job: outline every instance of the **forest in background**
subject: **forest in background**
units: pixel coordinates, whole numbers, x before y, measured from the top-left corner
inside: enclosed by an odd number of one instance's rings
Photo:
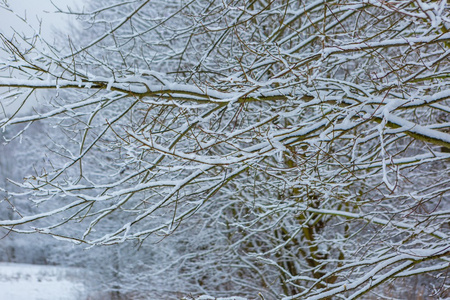
[[[0,35],[0,99],[3,110],[0,119],[2,143],[0,161],[0,224],[1,230],[0,259],[6,261],[84,267],[102,274],[104,289],[115,299],[177,299],[207,295],[218,297],[239,296],[251,299],[447,299],[450,295],[450,228],[449,173],[450,150],[450,10],[448,1],[404,0],[400,1],[186,0],[96,0],[80,11],[54,8],[79,20],[82,29],[48,42],[37,32],[30,37],[17,33],[11,38]],[[21,107],[35,100],[34,108],[25,114],[19,112]],[[12,112],[6,108],[13,103],[20,108]],[[0,9],[8,9],[8,2],[2,1]]]

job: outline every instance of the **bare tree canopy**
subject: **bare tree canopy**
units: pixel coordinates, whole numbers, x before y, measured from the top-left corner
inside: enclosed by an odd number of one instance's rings
[[[412,277],[425,278],[436,300],[449,297],[450,211],[450,17],[448,1],[413,0],[393,1],[371,0],[357,1],[229,0],[126,1],[96,0],[85,12],[62,11],[82,18],[85,30],[51,44],[39,36],[1,36],[1,104],[15,101],[24,106],[37,92],[39,104],[26,116],[4,110],[0,128],[9,133],[7,140],[26,135],[28,128],[39,124],[44,132],[35,140],[44,158],[35,169],[1,205],[15,214],[0,221],[0,225],[9,231],[46,234],[89,246],[120,244],[129,241],[153,247],[152,242],[174,238],[179,247],[173,261],[187,285],[178,292],[209,293],[219,296],[234,295],[272,299],[355,299],[369,293],[389,297],[397,293],[389,288]],[[25,200],[34,205],[19,210]]]

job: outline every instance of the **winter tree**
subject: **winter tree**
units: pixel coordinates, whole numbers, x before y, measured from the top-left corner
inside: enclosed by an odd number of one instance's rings
[[[24,105],[37,90],[49,91],[27,116],[4,112],[0,127],[19,138],[35,122],[47,128],[39,141],[46,156],[32,174],[24,174],[25,182],[14,182],[21,189],[1,204],[4,210],[27,198],[35,209],[0,221],[5,230],[49,235],[89,247],[130,243],[151,252],[162,242],[172,263],[162,269],[136,260],[135,277],[127,277],[128,295],[149,295],[143,282],[153,276],[163,281],[177,281],[176,290],[158,291],[174,299],[191,294],[232,295],[270,299],[351,299],[362,297],[407,297],[432,295],[437,299],[449,297],[450,211],[449,197],[450,113],[450,15],[447,1],[404,0],[400,1],[366,0],[362,1],[222,0],[175,1],[147,0],[113,1],[99,0],[79,12],[60,10],[78,17],[84,22],[84,31],[53,43],[40,39],[40,35],[3,37],[1,70],[2,101],[14,101]],[[404,289],[413,282],[424,284],[425,288]]]

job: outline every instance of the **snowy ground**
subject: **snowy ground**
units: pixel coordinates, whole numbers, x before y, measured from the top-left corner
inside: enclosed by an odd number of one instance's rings
[[[0,263],[0,299],[15,300],[83,300],[89,298],[87,288],[83,283],[84,279],[83,271],[79,269],[74,269],[51,266],[43,266],[23,264],[18,264]]]
[[[81,269],[26,264],[0,263],[0,300],[92,300],[109,299],[106,295],[99,292],[92,292],[95,288],[97,280],[94,275],[87,272]],[[195,300],[248,300],[240,297],[215,298],[210,296],[200,296]]]

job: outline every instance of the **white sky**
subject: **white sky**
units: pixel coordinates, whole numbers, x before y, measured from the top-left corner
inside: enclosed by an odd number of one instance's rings
[[[52,0],[52,2],[49,0],[7,0],[6,2],[13,13],[3,8],[4,4],[0,5],[0,21],[1,23],[0,30],[5,36],[10,37],[14,31],[13,28],[20,33],[32,34],[33,32],[30,26],[37,30],[41,27],[41,32],[44,37],[51,40],[55,28],[56,29],[64,31],[70,28],[70,18],[66,15],[58,13],[55,13],[56,9],[52,4],[53,3],[66,11],[68,6],[77,11],[82,9],[84,3],[86,3],[86,0]],[[28,26],[23,20],[19,18],[24,18],[29,24]]]
[[[76,24],[75,17],[59,13],[54,13],[58,10],[53,6],[52,2],[60,8],[66,11],[68,6],[75,11],[81,11],[85,2],[93,0],[51,0],[14,0],[0,0],[0,31],[6,38],[10,39],[15,31],[21,35],[24,34],[29,37],[33,36],[36,32],[40,31],[41,35],[49,42],[51,43],[56,34],[70,34],[70,28]],[[3,109],[9,115],[17,109],[21,103],[20,99],[12,101],[9,99],[2,99],[1,94],[5,89],[0,89],[0,119],[4,118]],[[21,109],[21,113],[28,111],[35,105],[36,101],[34,98],[28,100],[26,105]],[[8,76],[8,72],[3,72],[0,76]]]

